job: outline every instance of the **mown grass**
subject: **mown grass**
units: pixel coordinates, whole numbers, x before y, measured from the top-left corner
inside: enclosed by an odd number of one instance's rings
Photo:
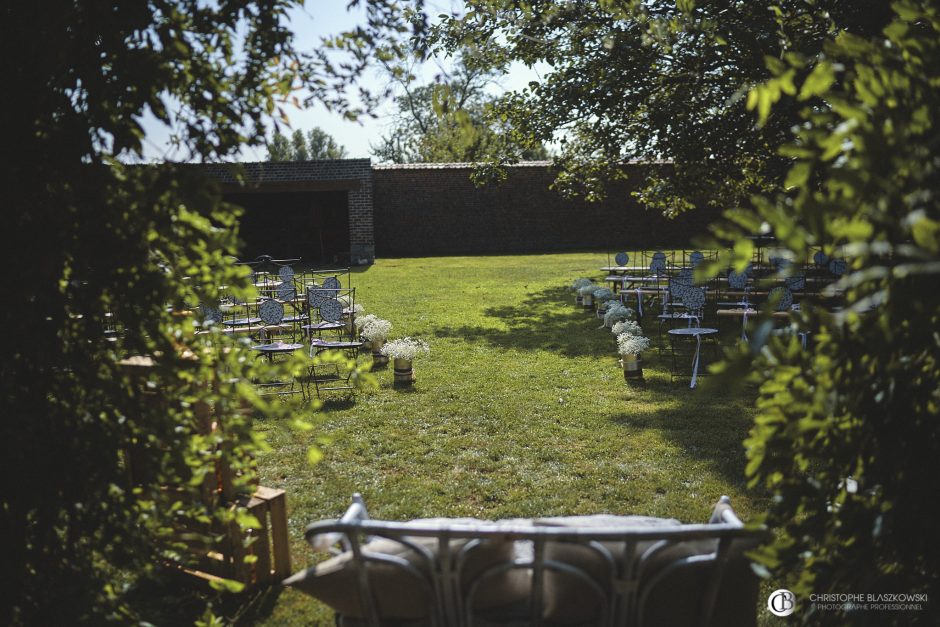
[[[373,517],[400,520],[419,517],[468,516],[483,518],[601,513],[636,514],[671,517],[690,522],[705,521],[717,496],[728,494],[745,520],[760,509],[760,501],[747,493],[743,482],[744,452],[741,443],[753,418],[753,400],[747,393],[705,388],[689,391],[687,380],[670,381],[670,355],[653,350],[644,356],[646,383],[627,386],[619,369],[613,335],[599,328],[601,321],[576,306],[567,285],[578,276],[601,277],[602,253],[568,254],[378,260],[375,265],[353,275],[358,300],[369,311],[394,322],[393,337],[412,335],[430,342],[431,355],[415,362],[416,386],[408,392],[391,388],[392,370],[376,372],[380,387],[358,392],[352,401],[337,397],[324,405],[316,431],[302,434],[279,422],[260,420],[255,427],[265,434],[273,450],[260,460],[262,484],[287,489],[294,571],[309,565],[313,556],[301,537],[308,522],[341,515],[353,492],[362,492]],[[328,608],[296,591],[275,589],[265,594],[241,620],[258,625],[331,625],[334,621]],[[307,447],[323,436],[331,440],[315,467],[307,463]],[[657,324],[648,321],[644,328],[655,342]]]

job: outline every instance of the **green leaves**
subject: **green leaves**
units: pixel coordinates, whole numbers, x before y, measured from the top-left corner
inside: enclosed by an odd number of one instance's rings
[[[832,65],[829,61],[823,60],[815,65],[813,69],[804,81],[800,89],[799,96],[799,100],[806,100],[813,97],[817,97],[826,93],[835,81],[835,73]]]
[[[812,170],[812,163],[805,161],[795,163],[788,173],[784,183],[785,189],[791,189],[803,187],[807,182]]]
[[[911,234],[916,244],[935,255],[940,253],[940,221],[927,217],[924,211],[920,210],[911,215],[908,221],[910,225]]]
[[[751,361],[739,351],[725,371],[732,372],[750,364],[760,385],[759,416],[747,442],[751,484],[771,491],[775,501],[767,521],[778,530],[774,543],[760,551],[763,564],[774,566],[776,580],[788,574],[794,591],[848,589],[883,581],[901,582],[910,589],[937,590],[939,578],[925,565],[939,559],[935,548],[920,540],[931,532],[914,520],[924,515],[923,502],[913,494],[932,488],[920,468],[922,460],[938,458],[936,410],[940,405],[940,342],[935,341],[940,318],[940,191],[935,152],[940,139],[931,114],[940,107],[936,87],[940,82],[940,23],[931,2],[906,2],[894,6],[899,13],[881,35],[842,31],[833,36],[801,85],[796,101],[810,101],[793,127],[794,141],[778,149],[790,161],[782,192],[754,197],[753,204],[795,259],[808,257],[807,243],[821,244],[830,258],[845,257],[850,270],[835,287],[841,292],[841,312],[830,313],[818,303],[795,318],[796,329],[809,332],[811,351],[801,351],[795,341],[774,337],[761,322],[749,345],[764,344]],[[789,67],[776,60],[767,63],[774,76],[752,90],[748,104],[765,124],[770,108],[789,105],[780,78],[801,64]],[[847,491],[849,477],[863,487]],[[803,621],[814,625],[817,617],[806,615]]]
[[[149,111],[168,124],[180,150],[173,158],[206,162],[226,160],[263,139],[264,120],[294,84],[301,66],[286,26],[292,0],[105,4],[81,0],[65,5],[54,20],[39,3],[19,3],[6,9],[0,27],[5,75],[31,95],[31,103],[6,116],[7,141],[20,155],[6,175],[18,183],[5,199],[13,220],[2,249],[9,268],[30,259],[30,279],[9,287],[3,297],[36,313],[26,317],[7,307],[2,314],[10,357],[0,363],[4,421],[0,421],[6,464],[23,470],[14,488],[0,495],[4,524],[0,573],[11,602],[0,604],[1,624],[138,623],[126,593],[168,558],[194,564],[215,545],[218,530],[259,522],[224,500],[252,492],[258,481],[254,458],[266,449],[263,438],[251,428],[255,413],[274,421],[304,411],[287,403],[267,403],[252,391],[251,381],[274,373],[219,329],[202,323],[198,305],[218,302],[221,284],[247,299],[257,295],[244,270],[231,266],[229,256],[238,253],[237,209],[221,202],[219,187],[191,168],[164,164],[147,167],[126,165],[140,160],[144,146],[140,121]],[[233,474],[224,499],[215,492],[223,463]],[[370,23],[373,34],[395,17]],[[238,583],[221,581],[215,585],[236,591]],[[304,79],[318,72],[305,67]]]

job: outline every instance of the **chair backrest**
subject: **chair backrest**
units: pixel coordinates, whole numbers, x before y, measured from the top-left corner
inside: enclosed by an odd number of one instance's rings
[[[746,529],[731,508],[727,496],[720,499],[710,524],[622,525],[577,527],[518,521],[417,521],[406,523],[371,520],[358,493],[342,519],[309,525],[305,537],[318,552],[338,543],[345,549],[350,571],[345,592],[357,598],[333,605],[354,604],[359,622],[344,620],[339,624],[361,624],[376,627],[390,622],[381,612],[406,594],[427,602],[427,624],[439,627],[470,627],[477,624],[481,595],[511,589],[523,591],[511,606],[522,614],[506,615],[510,606],[500,605],[495,616],[492,610],[486,617],[496,623],[511,619],[537,627],[548,622],[583,623],[612,626],[671,625],[675,627],[708,626],[714,618],[736,625],[752,624],[756,618],[756,579],[751,587],[735,580],[722,587],[723,577],[736,567],[735,577],[752,577],[740,551],[751,548],[766,532],[758,529]],[[382,546],[401,544],[405,551],[377,552],[376,537]],[[299,586],[301,572],[284,583]],[[505,546],[514,547],[510,553],[499,549]],[[735,606],[729,620],[727,606]]]
[[[651,275],[658,276],[663,276],[667,274],[668,268],[667,254],[661,251],[655,251],[649,259],[649,270]]]

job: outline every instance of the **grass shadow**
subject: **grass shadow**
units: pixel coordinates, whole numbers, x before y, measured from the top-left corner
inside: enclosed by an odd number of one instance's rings
[[[502,329],[481,325],[466,325],[435,329],[435,337],[461,339],[471,342],[484,342],[498,348],[520,350],[549,350],[570,357],[592,356],[598,353],[596,343],[607,339],[597,339],[597,328],[603,322],[593,314],[573,304],[574,295],[567,288],[553,287],[529,294],[516,304],[486,307],[482,312],[485,317],[500,320],[507,328]]]
[[[752,424],[752,417],[744,406],[728,403],[726,398],[717,394],[709,395],[688,389],[688,384],[675,383],[670,385],[667,380],[647,383],[647,389],[662,389],[673,394],[695,394],[697,402],[686,402],[656,411],[622,412],[611,417],[612,422],[628,429],[653,430],[678,446],[688,456],[705,463],[717,474],[744,491],[746,482],[744,472],[747,463],[745,450],[742,443]]]

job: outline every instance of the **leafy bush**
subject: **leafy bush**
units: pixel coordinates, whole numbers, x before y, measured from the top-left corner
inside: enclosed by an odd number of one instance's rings
[[[257,480],[252,459],[266,445],[251,427],[251,414],[262,412],[272,419],[288,414],[289,404],[262,402],[250,382],[254,378],[290,376],[295,363],[272,369],[240,343],[188,313],[199,304],[217,303],[221,284],[242,301],[255,297],[246,271],[230,264],[237,249],[237,208],[221,203],[219,188],[188,166],[135,167],[125,163],[143,160],[141,118],[149,113],[172,128],[184,160],[219,161],[263,140],[264,120],[298,79],[309,79],[314,99],[340,100],[339,88],[358,71],[352,66],[304,65],[292,49],[286,14],[289,3],[246,0],[218,3],[106,3],[78,0],[51,11],[40,2],[6,5],[0,27],[5,75],[29,96],[29,105],[11,108],[5,118],[6,140],[18,153],[6,170],[5,203],[12,222],[4,232],[4,266],[24,273],[4,285],[5,358],[1,362],[3,467],[15,473],[0,496],[0,596],[0,624],[48,625],[139,621],[125,593],[160,562],[189,553],[178,532],[183,528],[258,524],[242,510],[212,503],[217,461],[224,459],[236,473],[235,490],[248,493]],[[377,28],[396,14],[389,11],[357,34],[353,48],[371,45]],[[204,544],[209,539],[193,531],[186,543]],[[208,432],[212,420],[223,428]]]
[[[774,495],[768,520],[777,531],[776,540],[758,556],[765,568],[789,576],[795,593],[902,591],[940,597],[935,517],[928,497],[936,492],[936,460],[940,458],[937,415],[940,404],[940,185],[940,123],[940,19],[935,2],[906,1],[894,4],[896,15],[880,37],[865,38],[841,32],[814,58],[793,53],[768,65],[775,76],[752,92],[749,100],[764,122],[772,112],[770,104],[790,93],[802,104],[803,123],[782,153],[792,159],[784,195],[755,199],[756,212],[734,212],[732,222],[753,232],[762,220],[769,223],[785,247],[802,259],[811,245],[822,245],[826,253],[844,252],[850,270],[835,286],[845,291],[845,308],[837,313],[804,307],[800,325],[812,333],[813,351],[802,351],[796,338],[782,339],[767,333],[772,323],[764,321],[747,349],[743,347],[728,372],[737,377],[751,368],[760,387],[759,414],[747,444],[751,485],[764,487]],[[906,613],[868,617],[862,612],[800,612],[804,623],[909,622]],[[737,270],[741,271],[751,250],[742,238]],[[734,236],[737,231],[727,225],[718,232]]]

